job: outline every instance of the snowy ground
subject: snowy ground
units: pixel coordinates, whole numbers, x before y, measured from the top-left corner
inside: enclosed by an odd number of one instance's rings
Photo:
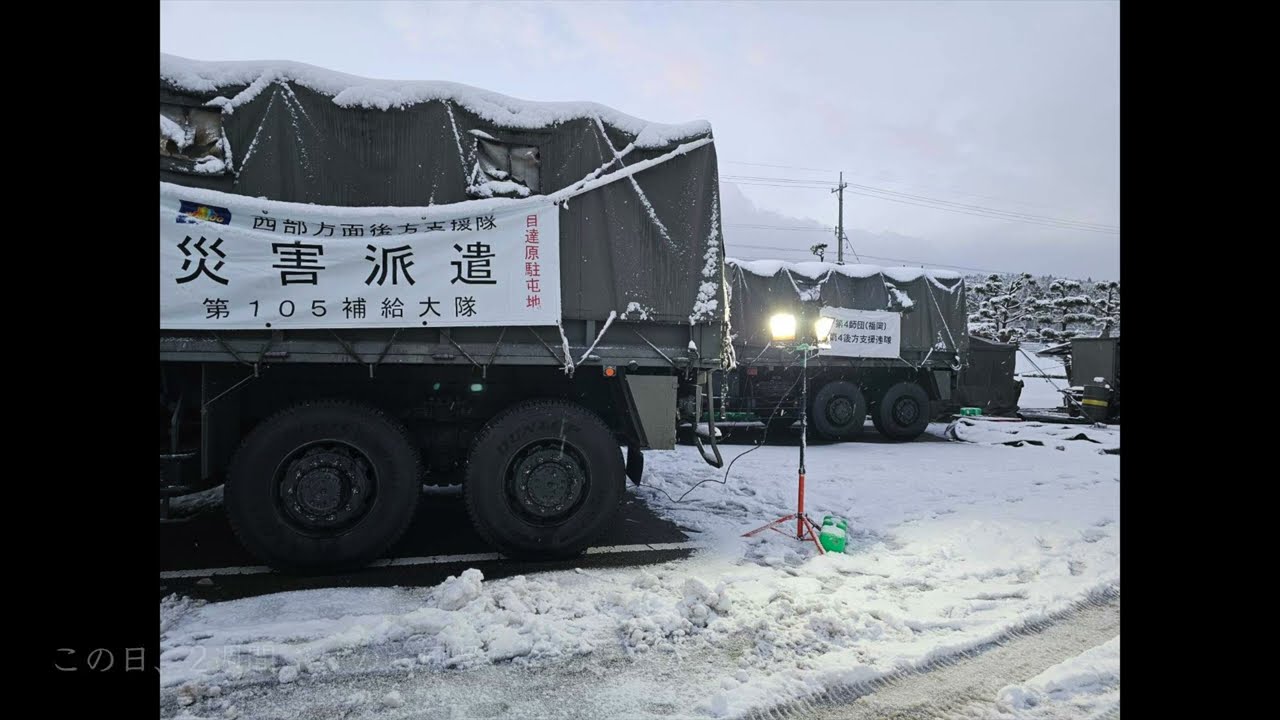
[[[818,556],[814,548],[773,532],[745,540],[742,533],[794,509],[796,447],[763,447],[738,459],[727,484],[689,448],[646,454],[645,484],[634,491],[706,546],[692,557],[658,566],[551,573],[486,582],[475,569],[432,589],[356,588],[305,591],[208,604],[172,597],[161,602],[161,712],[165,717],[733,717],[930,663],[1061,612],[1093,594],[1119,590],[1119,471],[1119,430],[1016,423],[958,423],[954,434],[965,442],[847,443],[808,448],[807,508],[815,518],[830,513],[850,519],[849,542],[845,554]],[[1021,680],[1000,693],[1001,717],[1075,717],[1118,699],[1118,639],[1074,663]],[[679,502],[673,501],[701,480],[710,480]],[[729,459],[748,446],[727,447]]]
[[[1062,407],[1064,403],[1062,390],[1066,389],[1068,384],[1066,380],[1054,378],[1041,378],[1022,376],[1024,386],[1018,400],[1019,409],[1049,409]]]
[[[1045,717],[1084,716],[1118,706],[1120,675],[1120,636],[1116,635],[1108,641],[1053,666],[1024,683],[1006,687],[999,692],[998,701],[1009,709],[1031,711],[1025,714]]]
[[[1035,353],[1047,346],[1041,344],[1023,343],[1021,347],[1022,352],[1016,352],[1015,372],[1023,378],[1024,386],[1018,403],[1021,408],[1054,408],[1064,405],[1061,390],[1065,390],[1069,384],[1066,378],[1066,371],[1061,358],[1052,356],[1040,356]]]

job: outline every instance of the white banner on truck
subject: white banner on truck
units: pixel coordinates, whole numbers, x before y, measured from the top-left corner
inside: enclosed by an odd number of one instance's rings
[[[822,350],[820,354],[830,356],[876,358],[899,358],[901,353],[901,313],[884,311],[869,311],[830,307],[823,307],[820,311],[820,316],[835,318],[835,323],[830,336],[831,348]]]
[[[167,329],[343,328],[556,325],[561,317],[558,206],[548,203],[479,201],[447,206],[412,208],[333,207],[278,202],[160,183],[160,328]]]

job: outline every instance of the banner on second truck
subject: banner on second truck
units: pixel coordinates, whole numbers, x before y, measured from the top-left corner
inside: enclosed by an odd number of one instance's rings
[[[559,208],[552,204],[497,200],[415,208],[334,207],[278,202],[160,183],[161,329],[200,329],[411,327],[556,325],[560,319]]]
[[[829,340],[831,348],[822,350],[820,354],[843,357],[898,358],[901,354],[901,314],[896,312],[859,310],[833,307],[822,307],[820,316],[834,318],[835,322]]]

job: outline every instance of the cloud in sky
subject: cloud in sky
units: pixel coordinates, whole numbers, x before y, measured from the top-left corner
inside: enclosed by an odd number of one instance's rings
[[[592,100],[656,122],[709,119],[715,131],[722,176],[810,179],[833,183],[842,169],[848,182],[967,205],[1119,226],[1119,9],[1114,2],[776,2],[581,2],[161,3],[161,51],[201,59],[289,59],[374,78],[455,81],[533,100]],[[845,220],[848,233],[885,255],[931,263],[1099,277],[1118,277],[1119,237],[945,211],[853,193],[846,195]],[[753,208],[791,218],[777,223],[835,225],[836,199],[826,189],[783,187],[740,180],[742,196]],[[751,243],[789,249],[771,253],[787,257],[812,243],[811,232],[775,232],[764,243],[725,227],[730,248]]]

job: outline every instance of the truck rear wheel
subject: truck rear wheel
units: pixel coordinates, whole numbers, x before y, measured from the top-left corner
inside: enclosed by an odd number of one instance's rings
[[[245,547],[272,567],[285,572],[313,573],[337,571],[362,567],[381,555],[402,535],[412,521],[421,489],[420,459],[403,426],[377,409],[345,402],[329,401],[301,404],[265,420],[249,434],[233,459],[224,493],[230,524]]]
[[[811,425],[821,437],[831,440],[846,440],[854,438],[863,431],[867,410],[865,397],[858,386],[848,381],[836,381],[824,385],[815,395],[812,412]]]
[[[538,400],[519,403],[492,419],[476,438],[470,454],[464,486],[467,507],[476,530],[497,550],[511,557],[537,559],[574,557],[586,549],[608,525],[619,507],[625,488],[625,468],[618,440],[599,417],[575,403],[556,400]]]
[[[923,434],[928,425],[930,410],[929,396],[919,384],[912,382],[900,382],[890,387],[872,410],[871,415],[876,429],[886,438],[897,441],[906,441],[911,440]]]

